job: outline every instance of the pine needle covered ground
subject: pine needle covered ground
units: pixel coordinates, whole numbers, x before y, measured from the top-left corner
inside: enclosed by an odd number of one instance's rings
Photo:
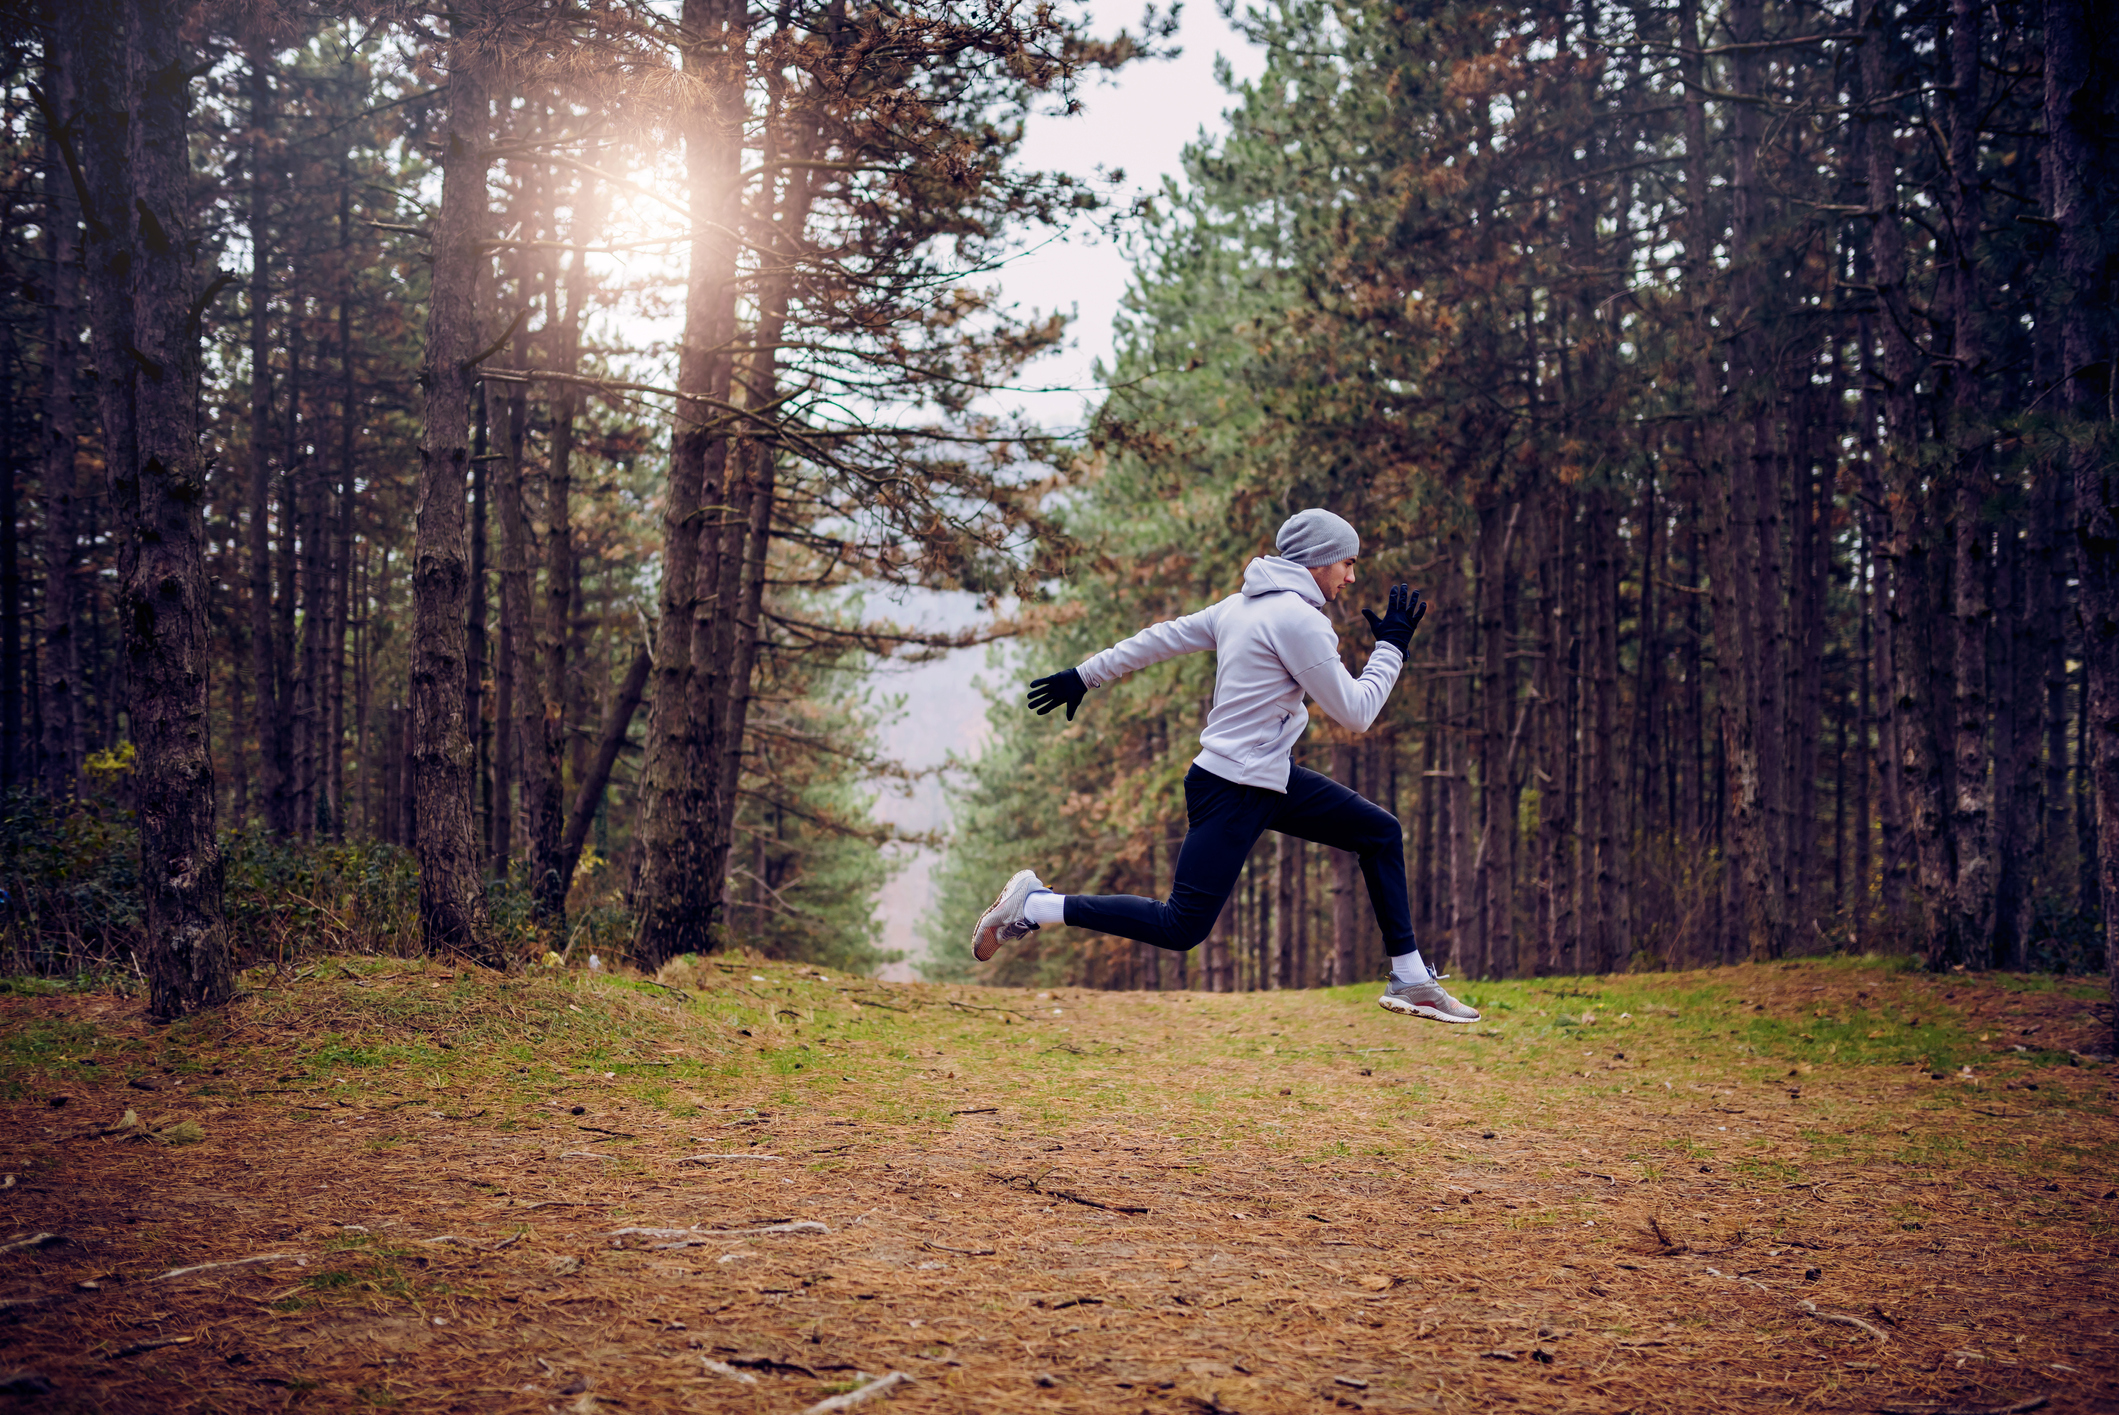
[[[403,960],[352,958],[246,977],[247,995],[222,1013],[155,1030],[134,998],[18,991],[0,998],[0,1161],[8,1240],[0,1259],[0,1392],[41,1410],[342,1409],[797,1412],[896,1371],[911,1377],[865,1409],[939,1412],[1618,1411],[2003,1409],[2044,1395],[2052,1412],[2119,1409],[2114,1068],[2073,1054],[2107,1037],[2095,989],[2049,978],[1930,976],[1861,961],[1467,987],[1489,1020],[1467,1029],[1398,1020],[1373,1006],[1373,988],[1234,996],[892,986],[747,959],[712,959],[667,981],[549,975],[507,979]]]

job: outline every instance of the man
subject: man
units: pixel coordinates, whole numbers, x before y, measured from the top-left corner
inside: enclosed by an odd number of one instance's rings
[[[1292,516],[1276,535],[1277,555],[1255,558],[1247,565],[1242,591],[1202,611],[1152,626],[1074,668],[1032,682],[1028,702],[1041,716],[1064,704],[1070,722],[1089,689],[1180,654],[1208,650],[1217,652],[1215,692],[1197,755],[1185,779],[1188,827],[1168,899],[1058,894],[1027,869],[1015,873],[976,925],[972,950],[980,961],[1043,925],[1061,923],[1185,952],[1204,939],[1222,910],[1252,845],[1268,829],[1357,854],[1390,958],[1391,978],[1379,1004],[1394,1013],[1454,1023],[1478,1022],[1481,1014],[1450,996],[1422,961],[1412,927],[1399,822],[1389,812],[1320,774],[1292,765],[1291,750],[1307,725],[1306,695],[1344,728],[1364,732],[1377,717],[1405,661],[1407,647],[1427,608],[1417,593],[1394,585],[1383,617],[1364,610],[1377,644],[1359,678],[1347,674],[1325,606],[1354,582],[1359,536],[1342,517],[1315,507]]]

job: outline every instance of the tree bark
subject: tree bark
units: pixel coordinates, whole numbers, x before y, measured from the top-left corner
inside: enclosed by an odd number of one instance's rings
[[[14,370],[17,364],[13,327],[0,329],[0,407],[9,410],[0,420],[0,796],[18,790],[33,772],[26,747],[24,702],[28,681],[23,662],[23,619],[19,500],[19,461],[14,435]]]
[[[58,803],[75,799],[83,754],[79,640],[75,630],[79,421],[76,400],[80,379],[80,262],[79,201],[58,135],[47,136],[44,179],[50,267],[50,302],[44,400],[45,442],[41,481],[44,517],[43,564],[42,728],[38,775],[44,795]],[[69,123],[75,107],[73,73],[54,50],[45,67],[46,122],[60,128]]]
[[[1916,809],[1906,775],[1906,738],[1926,730],[1899,705],[1899,661],[1913,646],[1901,643],[1899,627],[1907,617],[1900,599],[1916,590],[1903,559],[1923,499],[1906,492],[1914,475],[1908,464],[1914,441],[1914,395],[1918,373],[1907,295],[1905,241],[1899,210],[1897,156],[1891,111],[1867,107],[1863,121],[1869,230],[1865,253],[1868,277],[1876,289],[1876,343],[1882,347],[1865,380],[1864,402],[1872,403],[1868,420],[1881,428],[1881,455],[1864,466],[1865,537],[1876,560],[1874,601],[1875,679],[1880,699],[1876,724],[1882,805],[1880,905],[1885,918],[1897,923],[1905,912],[1907,875],[1917,854],[1912,821]],[[1898,31],[1896,0],[1869,0],[1862,12],[1861,82],[1864,94],[1881,98],[1892,91],[1892,43]]]
[[[1461,970],[1477,970],[1479,961],[1473,891],[1475,837],[1467,744],[1470,716],[1467,640],[1469,627],[1464,623],[1465,578],[1459,545],[1453,536],[1446,543],[1446,558],[1435,609],[1442,638],[1445,714],[1443,726],[1443,781],[1447,815],[1445,834],[1448,860],[1449,922],[1448,945],[1437,955]],[[1335,982],[1351,981],[1335,971]]]
[[[1977,0],[1952,0],[1949,44],[1952,81],[1949,130],[1953,255],[1950,290],[1953,318],[1952,437],[1955,466],[1952,590],[1952,795],[1949,820],[1952,877],[1946,929],[1930,931],[1930,967],[1958,961],[1988,967],[1993,953],[1998,866],[1992,848],[1993,782],[1990,771],[1988,643],[1991,608],[1988,598],[1990,533],[1983,512],[1990,493],[1982,383],[1985,341],[1976,266],[1983,214],[1979,169],[1980,67],[1980,5]]]
[[[421,380],[425,393],[413,574],[414,628],[411,650],[412,779],[423,947],[430,953],[457,953],[490,966],[506,966],[506,957],[489,937],[485,897],[471,817],[471,745],[465,709],[467,559],[465,497],[476,331],[476,285],[488,223],[489,84],[476,16],[460,15],[452,32],[443,124],[443,189],[434,227],[431,293]]]
[[[506,710],[508,746],[503,749],[511,769],[519,767],[524,821],[533,815],[538,769],[545,759],[541,747],[543,715],[532,609],[531,529],[525,504],[527,471],[524,456],[528,404],[524,385],[515,383],[502,400],[498,434],[502,457],[493,491],[501,538],[499,578],[500,641],[508,664],[500,695]],[[511,865],[512,827],[516,811],[507,809],[508,825],[501,831],[502,849],[496,852],[495,873],[504,877]],[[529,854],[535,855],[535,828],[528,831]],[[519,355],[524,343],[519,338],[514,345]],[[531,874],[535,879],[538,864],[532,863]]]
[[[150,1016],[165,1020],[224,1002],[234,993],[231,951],[222,909],[223,865],[215,834],[215,800],[208,734],[208,644],[201,502],[206,469],[197,411],[200,352],[187,245],[193,214],[187,139],[188,78],[176,11],[147,0],[125,0],[115,16],[70,14],[63,21],[81,91],[91,305],[105,431],[111,523],[121,541],[121,613],[128,714],[137,751],[133,786],[140,833]]]
[[[1548,527],[1541,596],[1544,606],[1543,646],[1548,700],[1546,707],[1546,777],[1541,794],[1542,886],[1547,899],[1545,948],[1547,968],[1554,973],[1579,968],[1579,905],[1575,887],[1575,853],[1578,848],[1575,730],[1578,689],[1578,648],[1571,608],[1575,581],[1573,569],[1573,509],[1566,491],[1557,491],[1547,511]]]
[[[2112,452],[2110,413],[2116,379],[2109,346],[2115,164],[2108,139],[2119,110],[2119,56],[2094,32],[2088,0],[2047,0],[2044,12],[2044,103],[2053,205],[2050,215],[2059,232],[2060,313],[2067,412],[2076,429],[2070,447],[2085,677],[2082,746],[2091,758],[2096,884],[2114,1012],[2114,1044],[2119,1047],[2119,469]]]
[[[273,402],[269,324],[271,243],[266,149],[273,126],[267,42],[259,38],[249,54],[249,209],[247,214],[252,264],[249,283],[251,384],[248,458],[249,480],[248,569],[254,717],[259,763],[257,790],[266,831],[283,838],[292,830],[287,722],[278,690],[285,675],[280,660],[280,635],[275,615],[270,530],[273,481],[268,449],[272,441]]]
[[[665,510],[664,576],[655,649],[655,695],[641,785],[643,804],[634,897],[636,958],[650,968],[680,953],[712,949],[724,881],[705,867],[718,824],[711,817],[720,766],[717,736],[726,699],[718,689],[728,665],[713,654],[720,634],[724,569],[720,547],[727,438],[719,420],[730,386],[738,243],[733,234],[740,214],[745,11],[733,0],[686,0],[683,11],[685,73],[695,86],[686,124],[686,160],[694,222],[669,493]]]
[[[358,404],[353,345],[351,174],[343,157],[339,172],[338,350],[340,381],[338,472],[331,557],[330,605],[332,618],[328,638],[326,686],[328,709],[325,731],[327,759],[325,790],[331,840],[344,840],[347,813],[344,781],[346,718],[346,657],[352,602],[351,591],[357,470],[355,453]]]
[[[727,531],[724,552],[741,571],[740,592],[722,601],[735,607],[727,622],[726,704],[718,730],[720,759],[715,785],[717,797],[705,868],[711,878],[725,879],[737,813],[754,667],[764,634],[763,602],[773,539],[773,514],[777,492],[777,450],[760,438],[742,438],[730,448],[730,485],[742,488],[726,500],[745,509],[746,520]],[[777,398],[778,352],[786,327],[797,264],[795,251],[780,248],[757,294],[759,313],[752,341],[756,352],[740,363],[730,386],[735,398],[749,408],[768,408]],[[798,167],[765,229],[780,237],[805,228],[817,186],[815,168]],[[785,155],[800,164],[814,151],[813,135],[806,134],[785,145]]]
[[[493,779],[489,757],[490,735],[487,728],[485,679],[488,667],[488,486],[490,477],[488,385],[482,380],[476,386],[471,468],[471,491],[466,666],[466,719],[473,747],[474,835],[482,850],[490,852],[493,835]]]
[[[1697,0],[1681,0],[1680,67],[1686,93],[1686,254],[1693,392],[1701,464],[1698,476],[1707,493],[1703,507],[1715,651],[1720,746],[1727,792],[1723,814],[1729,828],[1723,840],[1724,883],[1736,910],[1725,919],[1720,954],[1753,951],[1769,883],[1760,794],[1760,763],[1755,745],[1759,719],[1750,599],[1756,585],[1741,549],[1748,532],[1749,477],[1735,476],[1733,440],[1722,417],[1723,393],[1715,356],[1719,338],[1713,318],[1715,228],[1707,208],[1709,186],[1703,67]]]
[[[571,466],[579,401],[573,383],[558,383],[551,400],[551,448],[546,485],[545,609],[541,624],[543,683],[540,746],[545,758],[531,806],[533,897],[542,916],[563,921],[573,866],[562,841],[567,823],[560,818],[567,722],[569,627],[576,584],[571,519]],[[578,248],[591,238],[590,222],[576,218],[576,254],[564,286],[565,309],[550,356],[560,372],[572,375],[578,366],[582,307],[591,286],[584,252]],[[563,287],[555,277],[547,309],[558,303]]]
[[[1615,512],[1605,492],[1592,493],[1588,534],[1587,601],[1591,693],[1589,802],[1594,860],[1593,928],[1592,959],[1598,973],[1621,968],[1626,961],[1618,902],[1621,862],[1618,823],[1620,781],[1615,746],[1617,720],[1619,571]]]

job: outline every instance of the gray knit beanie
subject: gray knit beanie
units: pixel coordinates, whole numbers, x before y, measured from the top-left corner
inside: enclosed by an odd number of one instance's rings
[[[1317,568],[1359,556],[1360,538],[1350,523],[1326,509],[1311,508],[1296,513],[1283,524],[1275,538],[1279,556],[1305,568]]]

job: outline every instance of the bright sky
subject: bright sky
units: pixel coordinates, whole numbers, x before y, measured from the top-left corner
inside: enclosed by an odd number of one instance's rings
[[[1228,97],[1214,78],[1216,55],[1227,59],[1239,80],[1262,72],[1262,60],[1224,20],[1210,0],[1191,0],[1182,10],[1178,58],[1134,65],[1082,93],[1083,112],[1073,117],[1038,119],[1029,130],[1024,165],[1089,177],[1122,170],[1125,182],[1111,194],[1121,209],[1136,195],[1160,190],[1164,175],[1181,176],[1181,149],[1205,132],[1219,133]],[[1078,391],[1011,395],[996,400],[1055,429],[1079,427],[1102,394],[1093,384],[1095,363],[1111,359],[1114,323],[1132,271],[1113,241],[1086,227],[1011,261],[997,278],[1006,298],[1028,310],[1074,312],[1068,346],[1029,368],[1025,384]],[[906,697],[905,711],[886,737],[886,751],[915,767],[938,766],[949,754],[974,755],[986,734],[986,698],[975,685],[986,665],[986,650],[974,648],[910,670],[885,670],[878,687]],[[919,920],[928,908],[934,856],[921,851],[886,888],[882,899],[886,947],[920,953]],[[949,826],[942,787],[930,779],[909,799],[885,799],[878,814],[908,828],[926,830]],[[876,611],[937,627],[959,627],[977,616],[968,596],[923,595]],[[1088,6],[1095,28],[1105,32],[1139,25],[1138,9],[1105,0]],[[910,977],[903,964],[884,976]]]

